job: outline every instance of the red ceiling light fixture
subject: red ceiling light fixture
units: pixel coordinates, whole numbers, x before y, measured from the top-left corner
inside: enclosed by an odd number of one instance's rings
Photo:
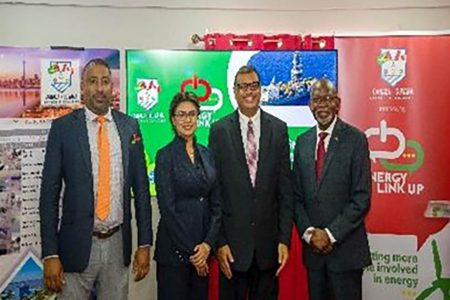
[[[191,40],[195,46],[203,41],[205,50],[329,50],[334,49],[334,36],[314,36],[310,34],[304,36],[287,34],[268,35],[260,34],[247,34],[241,35],[233,34],[209,33],[202,36],[196,34],[192,35]]]

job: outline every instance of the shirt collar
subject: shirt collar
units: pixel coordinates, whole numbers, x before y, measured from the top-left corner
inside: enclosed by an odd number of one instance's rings
[[[90,110],[85,106],[86,118],[89,121],[96,122],[98,117],[99,116]],[[111,108],[108,108],[108,111],[104,116],[107,121],[112,121],[112,117]]]
[[[328,133],[327,137],[330,136],[331,136],[337,121],[337,116],[335,116],[334,120],[332,122],[329,127],[325,130],[320,130],[320,129],[317,125],[316,128],[316,135],[318,139],[321,132],[325,132]]]
[[[254,124],[257,124],[259,122],[261,113],[261,109],[259,107],[256,113],[253,117],[250,118],[245,115],[238,109],[239,119],[241,124],[249,124],[247,123],[251,120]]]

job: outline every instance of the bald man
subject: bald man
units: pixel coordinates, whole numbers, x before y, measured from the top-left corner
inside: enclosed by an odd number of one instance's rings
[[[311,88],[311,98],[309,107],[318,124],[297,138],[293,170],[296,207],[296,224],[304,243],[304,260],[308,273],[310,300],[354,300],[362,298],[361,287],[363,268],[371,264],[369,246],[364,221],[370,206],[371,190],[370,164],[368,143],[364,133],[338,118],[341,101],[332,83],[326,79],[321,79],[314,82]]]

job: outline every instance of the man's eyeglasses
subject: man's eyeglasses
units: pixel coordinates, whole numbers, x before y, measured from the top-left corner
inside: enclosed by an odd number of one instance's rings
[[[322,102],[329,103],[333,101],[338,98],[335,96],[331,96],[327,95],[325,96],[318,96],[311,98],[311,102],[316,104]]]
[[[197,110],[193,110],[188,112],[184,111],[179,111],[175,113],[174,112],[174,117],[178,120],[179,120],[183,121],[189,119],[187,118],[193,119],[197,118],[198,114],[199,114]]]
[[[245,91],[249,89],[252,91],[256,91],[260,86],[260,82],[258,81],[253,81],[255,82],[247,83],[237,83],[237,86],[239,90]]]

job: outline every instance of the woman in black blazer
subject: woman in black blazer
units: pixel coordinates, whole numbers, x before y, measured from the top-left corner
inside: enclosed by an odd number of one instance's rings
[[[197,118],[200,110],[200,106],[197,98],[193,93],[183,92],[175,95],[170,106],[170,119],[176,136],[170,143],[157,152],[156,161],[155,179],[158,203],[161,215],[158,228],[155,252],[155,258],[157,265],[158,300],[200,300],[208,298],[208,259],[212,248],[215,244],[221,221],[221,205],[220,196],[214,163],[211,152],[205,147],[197,143],[194,135],[197,127]]]

